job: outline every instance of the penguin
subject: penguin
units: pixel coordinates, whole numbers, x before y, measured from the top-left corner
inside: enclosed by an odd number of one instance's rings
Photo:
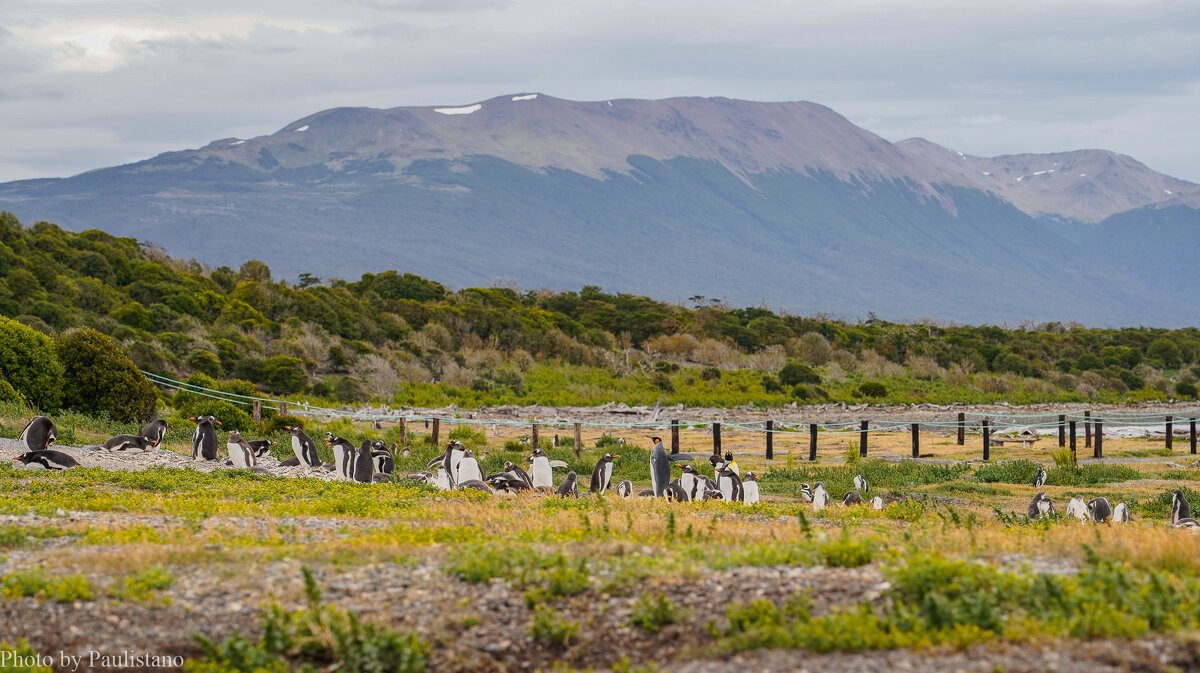
[[[602,494],[607,491],[610,486],[613,467],[613,461],[621,456],[618,454],[611,454],[607,453],[598,460],[593,469],[589,490],[591,492]]]
[[[18,439],[32,452],[46,449],[57,439],[57,428],[51,419],[45,416],[37,416],[30,420],[21,432]]]
[[[374,465],[372,457],[372,446],[369,440],[364,440],[362,444],[356,449],[353,455],[353,462],[350,474],[353,480],[360,483],[371,483],[374,472]]]
[[[353,480],[353,474],[351,470],[353,460],[356,453],[355,447],[346,439],[332,435],[332,432],[327,432],[326,441],[331,447],[333,451],[335,460],[335,470],[341,479],[349,480]]]
[[[452,490],[452,486],[450,483],[448,474],[440,465],[433,471],[433,478],[431,482],[435,487],[441,490]]]
[[[1052,500],[1046,497],[1044,491],[1039,491],[1030,502],[1027,508],[1027,517],[1031,520],[1044,516],[1055,517],[1055,512]]]
[[[574,471],[569,471],[562,483],[558,488],[556,492],[559,497],[578,497],[578,491],[577,476]]]
[[[1131,521],[1131,516],[1126,503],[1122,502],[1116,505],[1113,511],[1113,516],[1112,521],[1118,523],[1127,523]]]
[[[724,497],[721,491],[712,486],[710,486],[706,482],[705,489],[701,495],[700,500],[703,502],[707,502],[713,500],[723,501]]]
[[[383,441],[376,441],[372,446],[372,458],[375,472],[390,475],[394,470],[395,463],[392,451],[387,448]]]
[[[143,452],[156,445],[156,441],[141,435],[136,435],[125,434],[118,435],[105,442],[103,446],[106,450],[113,451],[124,451],[130,449],[137,449]]]
[[[510,461],[506,461],[504,464],[504,472],[514,475],[524,482],[527,487],[531,489],[532,487],[532,481],[528,473],[523,469]]]
[[[844,496],[842,502],[842,506],[846,507],[850,506],[859,505],[865,503],[860,493],[856,490],[849,490]]]
[[[1087,508],[1094,523],[1105,523],[1112,518],[1113,512],[1110,504],[1106,497],[1100,496],[1088,502]]]
[[[494,476],[484,481],[498,490],[513,492],[529,491],[531,488],[524,480],[511,473],[505,472]]]
[[[726,452],[724,455],[724,464],[726,468],[730,470],[740,478],[741,475],[740,470],[734,459],[732,452]]]
[[[1036,488],[1040,488],[1045,484],[1047,473],[1044,466],[1039,465],[1037,473],[1031,485]]]
[[[1081,495],[1077,495],[1070,500],[1066,508],[1066,515],[1069,517],[1074,517],[1078,519],[1082,522],[1088,521],[1090,517],[1088,510]]]
[[[866,494],[868,491],[868,483],[864,476],[860,474],[853,477],[853,483],[856,490],[861,494]]]
[[[464,454],[465,448],[459,440],[453,440],[448,442],[443,464],[452,489],[462,480],[459,477],[458,468]]]
[[[687,496],[683,491],[677,480],[667,485],[663,492],[663,497],[668,500],[672,500],[678,502],[687,502]]]
[[[169,425],[166,420],[158,419],[150,422],[140,430],[139,435],[151,441],[151,444],[155,446],[159,445],[167,435],[169,431]]]
[[[1189,533],[1195,534],[1200,533],[1200,522],[1192,518],[1184,518],[1177,523],[1173,524],[1174,527],[1188,530]]]
[[[277,443],[273,441],[264,439],[262,440],[252,440],[247,442],[256,457],[262,457],[268,454],[272,445]]]
[[[456,490],[463,490],[470,489],[479,490],[490,494],[496,492],[493,488],[480,480],[471,479],[461,482],[456,486]]]
[[[210,415],[199,416],[188,419],[198,422],[193,437],[193,449],[192,460],[198,460],[213,461],[217,459],[217,434],[214,424],[218,425],[222,423]]]
[[[37,463],[48,469],[67,469],[81,465],[72,456],[61,451],[49,449],[43,449],[36,451],[30,451],[13,458],[15,460],[27,465],[33,463]]]
[[[410,456],[412,450],[412,446],[406,446],[402,448],[399,455],[402,459]]]
[[[372,474],[371,483],[389,483],[391,480],[391,474],[387,473],[377,472]]]
[[[816,482],[812,492],[812,503],[814,512],[820,511],[829,506],[830,502],[830,497],[824,486],[823,482]]]
[[[483,472],[472,450],[466,448],[458,465],[457,473],[459,481],[467,481],[472,480],[481,481],[485,478]]]
[[[875,496],[870,500],[869,504],[872,509],[878,511],[882,511],[885,507],[883,499],[879,496]]]
[[[307,434],[300,427],[284,426],[291,432],[292,436],[291,445],[298,464],[307,467],[315,467],[321,464],[315,444]]]
[[[743,496],[743,503],[748,506],[759,502],[759,488],[757,475],[753,471],[748,471],[742,480]]]
[[[670,460],[660,437],[650,437],[653,443],[653,447],[650,453],[650,468],[652,488],[656,497],[661,497],[664,491],[671,480]]]
[[[531,478],[531,484],[534,489],[554,489],[552,468],[548,457],[544,450],[538,448],[533,450],[532,455],[525,459],[531,462],[530,474]]]
[[[735,473],[729,463],[725,463],[718,471],[717,484],[723,499],[727,502],[738,502],[742,501],[744,492],[742,482],[738,475]]]
[[[230,460],[235,468],[250,468],[256,466],[257,462],[255,453],[248,443],[241,436],[237,430],[232,430],[229,434],[227,445]]]
[[[680,467],[682,471],[682,475],[678,480],[682,489],[687,496],[689,501],[694,501],[698,500],[701,494],[701,487],[704,482],[699,478],[699,474],[693,465],[683,463]]]
[[[724,465],[724,461],[721,456],[714,454],[710,455],[708,459],[713,469],[714,477],[719,469]]]
[[[811,486],[807,483],[802,483],[800,491],[801,498],[804,502],[808,503],[812,503],[814,499],[813,492]]]
[[[645,489],[638,491],[637,496],[645,498],[651,498],[655,497],[654,490],[652,489]]]
[[[1171,522],[1173,525],[1178,524],[1180,520],[1184,519],[1191,518],[1190,504],[1184,495],[1181,489],[1177,489],[1172,492],[1171,511]]]
[[[616,485],[616,491],[618,495],[624,498],[628,498],[632,495],[633,489],[633,485],[631,481],[627,480],[624,480]]]

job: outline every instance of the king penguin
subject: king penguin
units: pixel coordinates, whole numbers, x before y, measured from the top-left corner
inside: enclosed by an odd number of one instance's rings
[[[255,453],[252,447],[241,436],[237,430],[232,430],[229,434],[227,445],[230,460],[235,468],[250,468],[255,466],[257,462]]]
[[[671,473],[670,468],[671,462],[660,437],[650,437],[653,443],[653,447],[650,454],[650,472],[652,487],[655,497],[661,497],[671,480]]]
[[[197,422],[197,426],[193,436],[193,460],[199,460],[212,461],[217,459],[217,434],[214,424],[218,425],[222,424],[209,414],[189,419]]]
[[[322,464],[318,454],[316,446],[309,436],[300,427],[284,426],[291,432],[292,436],[291,445],[299,465],[306,467],[316,467]]]
[[[753,471],[748,471],[744,476],[742,480],[743,496],[743,503],[746,505],[752,505],[759,502],[759,488],[757,475]]]
[[[1180,520],[1184,519],[1191,518],[1190,505],[1183,493],[1181,489],[1177,489],[1172,492],[1171,513],[1171,522],[1173,525],[1178,524]]]
[[[527,458],[531,463],[530,471],[531,483],[534,489],[545,489],[554,490],[552,467],[547,454],[542,449],[538,448],[533,450],[532,454]]]
[[[736,474],[740,480],[741,475],[739,467],[734,459],[732,452],[726,452],[724,455],[724,466],[734,474]]]
[[[592,474],[589,489],[591,492],[602,494],[606,492],[610,486],[613,467],[613,461],[621,456],[612,454],[607,453],[599,459],[595,465]]]
[[[31,451],[40,451],[48,448],[57,438],[57,428],[51,419],[45,416],[36,416],[27,424],[21,432],[18,439]]]

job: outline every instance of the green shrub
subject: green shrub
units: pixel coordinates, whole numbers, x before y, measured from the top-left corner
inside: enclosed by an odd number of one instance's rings
[[[21,397],[14,387],[7,381],[1,378],[0,379],[0,403],[13,403],[20,404],[22,401]]]
[[[533,639],[545,645],[564,649],[569,646],[570,642],[577,634],[580,627],[578,623],[564,619],[554,608],[544,605],[540,605],[535,609],[531,627],[528,632]]]
[[[690,617],[690,611],[677,606],[660,591],[656,596],[644,592],[635,605],[632,613],[628,621],[629,626],[636,626],[649,633],[658,633],[663,626],[685,622]]]
[[[1193,400],[1197,398],[1198,393],[1196,384],[1184,381],[1175,384],[1175,396],[1180,399]]]
[[[888,393],[887,387],[883,383],[875,381],[867,381],[859,386],[858,391],[860,396],[872,398],[879,398],[886,397]]]
[[[988,483],[1032,484],[1038,470],[1038,464],[1026,459],[1016,459],[1014,460],[1006,460],[981,466],[974,475],[979,482]]]
[[[62,402],[62,407],[93,416],[105,416],[120,422],[134,422],[148,420],[154,416],[157,400],[157,392],[154,386],[129,359],[113,339],[87,327],[56,336],[53,342],[66,382]]]
[[[268,436],[280,433],[287,432],[286,427],[305,427],[305,420],[301,417],[290,415],[277,415],[264,421],[263,428],[263,434]]]
[[[68,575],[57,577],[47,577],[40,568],[8,574],[0,579],[0,594],[7,598],[34,597],[53,600],[59,602],[92,601],[95,597],[90,582],[80,575]]]
[[[785,365],[778,373],[779,382],[785,386],[795,386],[799,384],[814,384],[818,385],[822,382],[820,374],[814,369],[806,364],[798,362],[792,362]]]
[[[175,579],[172,573],[160,566],[153,566],[124,577],[119,585],[114,585],[109,594],[115,598],[138,601],[146,601],[154,596],[153,592],[160,591],[170,588],[174,584]]]
[[[214,378],[218,378],[224,375],[224,369],[218,356],[210,351],[202,349],[194,349],[188,355],[185,361],[188,368],[195,372],[207,375]]]
[[[63,387],[63,368],[55,352],[52,341],[49,337],[6,317],[0,316],[0,375],[35,408],[45,411],[54,411],[60,409]]]
[[[825,565],[831,567],[858,567],[872,562],[877,544],[874,540],[869,539],[865,540],[851,538],[847,530],[843,529],[842,535],[838,538],[821,545],[818,550]]]
[[[700,375],[702,380],[709,381],[718,381],[721,379],[722,373],[720,369],[713,367],[707,367],[702,370]]]
[[[19,638],[14,646],[6,641],[0,641],[0,662],[5,662],[4,670],[9,673],[55,673],[52,667],[36,665],[16,665],[16,661],[27,662],[40,661],[45,662],[47,656],[33,650],[26,638]],[[6,653],[12,653],[12,659],[7,661]]]
[[[1052,468],[1048,471],[1046,484],[1056,486],[1088,486],[1107,483],[1122,482],[1141,478],[1140,473],[1135,469],[1126,465],[1086,465],[1082,466],[1064,465]]]

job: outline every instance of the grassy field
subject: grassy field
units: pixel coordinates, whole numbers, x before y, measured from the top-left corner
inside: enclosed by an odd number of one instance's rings
[[[192,671],[286,671],[305,665],[342,670],[670,670],[690,661],[720,662],[736,651],[803,650],[806,664],[823,652],[909,650],[917,660],[960,650],[993,657],[1006,669],[1011,644],[1054,651],[1062,640],[1090,642],[1167,636],[1169,662],[1185,670],[1192,663],[1189,639],[1200,623],[1200,537],[1167,526],[1170,489],[1181,488],[1200,507],[1200,469],[1186,467],[1191,457],[1145,440],[1106,440],[1105,456],[1134,463],[1057,465],[1052,447],[997,448],[990,463],[933,464],[853,457],[857,434],[822,433],[818,462],[806,462],[807,435],[776,440],[777,460],[764,460],[760,434],[730,433],[723,437],[744,471],[759,472],[765,501],[753,506],[721,503],[677,503],[606,496],[568,500],[538,496],[504,497],[395,483],[375,485],[265,476],[241,470],[153,468],[137,472],[80,468],[55,474],[0,465],[0,624],[31,624],[1,637],[9,651],[56,654],[89,644],[179,658]],[[1074,494],[1128,503],[1136,520],[1126,525],[1096,525],[1062,520],[1030,522],[1023,516],[1037,463],[1050,471],[1045,490],[1061,510]],[[567,449],[551,450],[584,478],[603,450],[622,453],[613,477],[648,485],[648,441],[630,433],[624,446],[598,432],[587,432],[581,459]],[[817,513],[797,499],[799,482],[823,481],[838,500],[856,474],[866,475],[873,493],[904,496],[882,511],[836,507]],[[460,425],[443,430],[484,454],[485,470],[527,454],[504,447],[524,431],[505,427],[497,437]],[[97,443],[126,428],[75,417],[58,419],[63,444]],[[72,634],[39,626],[43,609],[57,605],[73,611],[100,632]],[[944,459],[979,458],[978,438],[963,447],[931,433],[921,449]],[[908,434],[871,435],[870,456],[908,453]],[[420,437],[398,471],[416,470],[437,451]],[[339,421],[328,428],[351,439],[391,434]],[[683,447],[705,455],[712,438],[697,429],[683,432]],[[24,422],[16,409],[0,409],[0,434],[12,437]],[[188,453],[186,428],[170,435],[167,448]]]

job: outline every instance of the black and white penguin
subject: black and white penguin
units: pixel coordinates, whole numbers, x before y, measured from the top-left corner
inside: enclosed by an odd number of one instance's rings
[[[1087,507],[1093,522],[1098,523],[1104,523],[1111,519],[1113,514],[1111,506],[1107,498],[1100,496],[1088,502]]]
[[[541,448],[536,448],[526,460],[530,461],[531,465],[530,470],[531,484],[534,489],[543,489],[554,490],[553,479],[553,474],[551,464],[547,454]]]
[[[802,483],[800,491],[801,498],[804,502],[809,503],[813,503],[813,494],[811,486],[807,483]]]
[[[856,490],[861,494],[866,494],[868,491],[868,485],[867,481],[863,475],[859,474],[853,478],[853,484]]]
[[[578,489],[577,476],[574,471],[569,471],[562,483],[556,491],[557,495],[561,497],[578,497]]]
[[[677,479],[668,484],[663,493],[663,497],[669,500],[679,502],[687,502],[688,499]]]
[[[1081,495],[1075,495],[1068,503],[1065,513],[1068,517],[1073,517],[1082,522],[1087,522],[1090,517],[1089,511]]]
[[[458,472],[458,468],[466,448],[461,442],[452,439],[447,445],[446,451],[444,455],[443,466],[452,489],[461,481]]]
[[[480,480],[468,480],[458,484],[455,490],[465,490],[469,489],[478,490],[489,493],[495,493],[495,491],[492,487]]]
[[[637,492],[637,497],[647,498],[651,498],[655,497],[654,490],[652,489],[643,489]]]
[[[193,437],[193,460],[213,461],[217,459],[217,434],[214,424],[218,425],[222,423],[210,415],[199,416],[188,419],[198,422]]]
[[[510,461],[506,461],[504,464],[504,472],[514,475],[524,482],[528,488],[532,489],[532,481],[528,473],[521,467]]]
[[[371,483],[374,472],[374,465],[372,457],[372,447],[369,440],[364,440],[362,444],[354,451],[353,460],[350,474],[353,480],[360,483]]]
[[[335,470],[341,479],[349,480],[353,480],[352,464],[356,453],[356,447],[350,442],[344,438],[335,436],[330,432],[326,432],[326,441],[330,446],[333,451],[335,460]]]
[[[268,454],[270,450],[270,447],[277,443],[273,441],[264,439],[262,440],[250,440],[246,442],[257,457],[262,457]]]
[[[872,498],[869,503],[870,507],[875,510],[882,511],[885,507],[884,499],[877,495]]]
[[[474,454],[473,450],[467,448],[463,453],[458,466],[457,472],[459,481],[468,481],[473,480],[482,481],[484,478],[484,474]]]
[[[1200,522],[1192,518],[1184,518],[1177,523],[1173,524],[1175,528],[1185,529],[1192,534],[1200,533]]]
[[[141,435],[122,434],[124,435],[118,435],[105,442],[104,449],[111,451],[123,451],[131,449],[136,449],[144,452],[156,445],[156,441]]]
[[[1045,483],[1047,477],[1047,473],[1044,466],[1039,465],[1037,473],[1034,478],[1032,485],[1033,487],[1038,488],[1042,487]]]
[[[160,444],[167,435],[169,431],[169,423],[165,420],[160,419],[152,421],[147,424],[140,430],[139,435],[151,441],[152,445],[156,446]]]
[[[399,457],[403,459],[409,457],[412,451],[412,447],[407,445],[400,450]]]
[[[32,452],[46,449],[57,439],[57,428],[51,419],[45,416],[37,416],[30,420],[21,432],[18,439]]]
[[[696,501],[700,499],[701,495],[701,490],[704,483],[699,477],[701,477],[693,465],[685,463],[680,465],[682,473],[678,480],[681,488],[687,496],[689,501]]]
[[[743,498],[743,488],[741,479],[733,470],[729,463],[728,461],[717,470],[717,485],[723,499],[727,502],[740,502]]]
[[[708,459],[713,469],[714,474],[714,478],[720,468],[724,466],[725,462],[721,456],[716,454],[708,456]]]
[[[392,450],[385,445],[383,441],[376,441],[372,446],[372,457],[375,472],[389,475],[394,471],[395,463]],[[393,442],[392,449],[396,446]]]
[[[484,481],[498,490],[508,491],[513,493],[532,490],[529,484],[516,475],[509,472],[503,472]]]
[[[743,495],[743,504],[750,505],[758,503],[760,499],[758,477],[754,472],[748,471],[742,479]]]
[[[621,456],[618,454],[611,454],[607,453],[596,462],[593,470],[590,483],[589,491],[596,493],[602,494],[606,492],[610,486],[613,467],[613,461]]]
[[[61,451],[49,449],[43,449],[41,450],[27,452],[13,459],[27,465],[34,463],[40,464],[47,469],[66,469],[79,466],[79,463],[71,456]]]
[[[617,494],[623,498],[629,498],[633,492],[633,483],[629,480],[623,480],[617,484],[616,489]]]
[[[1039,491],[1030,502],[1027,508],[1027,517],[1031,520],[1046,516],[1055,517],[1055,511],[1052,500],[1046,497],[1044,491]]]
[[[243,439],[237,430],[232,430],[229,434],[227,445],[230,460],[235,468],[249,468],[254,467],[257,463],[256,456],[254,451],[246,440]]]
[[[656,497],[661,497],[664,491],[671,480],[671,462],[660,437],[650,437],[654,445],[650,453],[650,473],[653,491]]]
[[[862,496],[857,490],[849,490],[844,496],[842,502],[842,506],[847,507],[849,506],[860,505],[864,503]]]
[[[390,473],[375,472],[377,473],[372,474],[371,483],[390,483],[392,478]]]
[[[1190,504],[1184,495],[1181,489],[1177,489],[1172,492],[1171,513],[1171,522],[1173,525],[1178,524],[1180,520],[1184,519],[1191,518]]]
[[[307,434],[299,427],[285,426],[292,434],[291,446],[299,465],[307,467],[315,467],[321,465],[321,461],[318,454],[316,445]]]
[[[817,482],[812,490],[812,503],[814,511],[820,511],[829,506],[831,499],[829,494],[825,488],[823,482]]]
[[[1131,515],[1125,502],[1121,502],[1114,507],[1112,521],[1116,523],[1127,523],[1131,521]]]

